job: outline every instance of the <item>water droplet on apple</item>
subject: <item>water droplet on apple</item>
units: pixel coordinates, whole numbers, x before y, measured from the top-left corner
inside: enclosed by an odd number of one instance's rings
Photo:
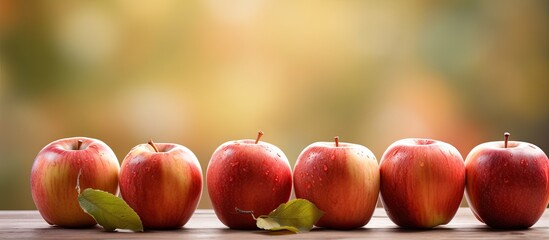
[[[274,179],[276,183],[277,182],[278,183],[279,182],[279,178],[278,175],[274,177],[276,178]]]
[[[331,155],[330,159],[333,160],[335,159],[335,155]]]
[[[232,162],[229,164],[233,167],[234,167],[238,166],[238,162]]]
[[[508,163],[509,162],[504,162],[503,166],[506,167],[507,167]]]
[[[317,169],[316,166],[313,166],[313,170],[316,170]]]
[[[313,178],[312,183],[313,184],[315,184],[315,180]]]
[[[230,175],[229,182],[232,182],[233,181],[233,177],[231,176]]]
[[[245,167],[241,169],[245,172],[246,172],[249,170]]]
[[[307,189],[310,189],[311,188],[311,184],[307,184]]]
[[[272,192],[276,192],[276,190],[273,186],[272,191]]]
[[[420,167],[424,167],[424,162],[421,162],[420,165]]]
[[[319,180],[321,183],[323,179],[321,178],[323,177],[319,177]]]
[[[521,159],[520,162],[521,165],[524,166],[528,166],[528,162],[524,159]]]
[[[324,171],[327,171],[328,169],[327,165],[325,163],[323,166]]]
[[[271,171],[266,170],[268,171],[265,171],[264,175],[265,173],[265,176],[268,176],[270,172]]]

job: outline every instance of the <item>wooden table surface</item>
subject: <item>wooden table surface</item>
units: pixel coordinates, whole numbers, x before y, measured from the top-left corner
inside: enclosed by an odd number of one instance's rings
[[[147,231],[143,233],[135,233],[126,231],[106,232],[99,227],[84,229],[66,229],[49,226],[41,217],[37,211],[0,211],[0,238],[31,239],[35,238],[56,239],[73,239],[77,238],[92,239],[174,239],[225,238],[244,239],[264,239],[268,238],[285,239],[362,239],[366,238],[393,239],[401,238],[406,239],[480,239],[515,239],[519,238],[526,239],[536,239],[549,238],[549,212],[545,212],[544,216],[532,228],[524,230],[506,231],[493,230],[476,220],[468,208],[461,208],[451,222],[447,225],[428,230],[410,230],[398,228],[388,218],[382,208],[377,208],[373,217],[365,227],[349,231],[339,231],[315,228],[311,232],[296,234],[285,232],[270,232],[261,230],[247,231],[230,230],[225,227],[216,217],[212,210],[197,210],[183,229],[165,231]]]

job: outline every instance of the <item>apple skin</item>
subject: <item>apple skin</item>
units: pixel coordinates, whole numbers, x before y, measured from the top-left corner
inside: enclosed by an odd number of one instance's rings
[[[407,228],[430,228],[448,223],[454,216],[458,209],[463,197],[465,184],[465,168],[463,158],[457,149],[448,143],[429,139],[410,139],[399,140],[389,146],[383,155],[380,163],[381,185],[381,200],[389,218],[399,226]]]
[[[177,144],[167,143],[156,143],[159,153],[149,144],[140,144],[131,149],[123,160],[120,175],[120,189],[122,198],[133,208],[140,217],[145,228],[152,229],[172,229],[179,228],[186,224],[196,209],[202,193],[202,173],[200,164],[194,153],[186,147]]]
[[[236,209],[251,211],[257,216],[268,214],[290,198],[292,187],[292,175],[288,159],[280,149],[272,144],[260,141],[256,144],[254,140],[238,140],[227,142],[218,147],[213,154],[208,166],[206,179],[209,195],[216,215],[223,224],[232,229],[256,229],[256,222],[250,214],[237,213]]]
[[[466,186],[466,198],[471,209],[476,217],[482,222],[493,228],[502,229],[515,229],[528,228],[537,222],[542,215],[549,201],[549,160],[545,153],[535,145],[525,142],[509,141],[506,149],[502,140],[497,142],[489,142],[481,144],[472,149],[465,160],[467,177]]]
[[[325,213],[316,224],[316,226],[337,229],[352,229],[361,227],[367,224],[371,218],[376,205],[379,194],[380,178],[378,163],[373,153],[367,148],[362,145],[340,142],[336,148],[335,142],[316,142],[305,148],[298,157],[294,169],[294,186],[296,197],[309,200]]]
[[[79,183],[81,189],[91,188],[103,190],[116,195],[118,190],[119,163],[116,156],[110,147],[100,140],[83,137],[73,137],[53,141],[42,149],[35,158],[30,177],[32,198],[41,215],[48,224],[71,228],[88,227],[96,225],[95,220],[81,209],[77,199],[78,193],[76,189],[78,175],[81,170]],[[83,142],[77,151],[79,140]]]

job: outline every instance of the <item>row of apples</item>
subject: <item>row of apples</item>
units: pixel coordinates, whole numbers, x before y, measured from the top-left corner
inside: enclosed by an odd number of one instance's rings
[[[253,216],[241,212],[265,215],[289,200],[293,187],[296,197],[309,200],[325,213],[317,222],[315,226],[336,229],[351,229],[363,227],[370,221],[379,196],[390,219],[399,226],[410,228],[430,228],[448,223],[454,216],[465,193],[469,205],[475,216],[490,227],[506,229],[529,228],[540,219],[549,201],[549,159],[540,148],[530,143],[509,140],[509,134],[505,132],[504,141],[482,143],[470,151],[465,160],[456,148],[445,142],[429,139],[408,138],[397,141],[388,147],[379,162],[369,149],[358,144],[340,142],[337,136],[333,142],[316,142],[306,147],[300,154],[292,171],[287,156],[277,147],[260,139],[264,133],[260,132],[255,140],[247,139],[226,142],[217,148],[210,159],[206,173],[207,189],[216,215],[223,224],[232,229],[257,229]],[[200,163],[191,150],[179,144],[150,142],[133,147],[120,165],[112,149],[100,140],[82,137],[59,139],[47,145],[38,153],[31,171],[31,190],[35,205],[47,223],[63,227],[82,227],[96,225],[95,220],[83,212],[77,201],[76,182],[83,188],[101,189],[116,195],[120,188],[120,195],[139,216],[147,229],[172,229],[182,227],[192,216],[202,195],[203,177]]]

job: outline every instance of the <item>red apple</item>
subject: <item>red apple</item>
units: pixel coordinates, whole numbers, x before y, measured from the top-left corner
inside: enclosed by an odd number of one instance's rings
[[[505,133],[505,141],[489,142],[481,144],[472,149],[465,160],[467,177],[466,190],[466,197],[470,207],[476,217],[481,221],[493,228],[510,229],[531,227],[541,217],[549,201],[549,159],[541,149],[530,143],[515,141],[508,141],[508,133]]]
[[[340,142],[336,136],[335,142],[317,142],[310,145],[301,152],[294,167],[294,185],[296,197],[309,200],[325,213],[316,224],[317,226],[338,229],[351,229],[361,227],[368,223],[371,218],[376,205],[379,193],[380,179],[378,164],[374,154],[367,148],[362,145]]]
[[[380,163],[381,185],[381,200],[389,218],[396,224],[402,227],[415,228],[430,228],[448,223],[454,216],[458,209],[463,197],[465,184],[465,168],[463,158],[456,148],[449,144],[439,141],[427,139],[402,139],[390,145],[383,155]]]
[[[196,209],[201,196],[202,188],[202,171],[198,160],[192,151],[181,145],[170,143],[154,143],[150,140],[148,144],[140,144],[131,149],[123,160],[120,175],[120,189],[122,198],[133,208],[140,217],[145,228],[154,229],[170,229],[182,227],[190,218]]]
[[[227,142],[218,147],[213,154],[209,163],[206,177],[209,195],[215,212],[220,221],[230,228],[239,229],[256,229],[256,223],[250,214],[239,214],[237,209],[251,211],[257,216],[267,214],[289,199],[292,187],[292,178],[290,166],[287,157],[279,148],[269,143],[258,141],[263,133],[260,131],[256,140],[240,140]]]
[[[77,199],[78,193],[75,188],[77,184],[77,176],[81,170],[80,182],[81,189],[90,188],[103,190],[114,194],[118,193],[118,184],[119,164],[117,158],[109,146],[100,140],[82,137],[74,137],[54,141],[43,148],[36,157],[31,172],[31,189],[33,201],[42,216],[47,223],[63,227],[81,227],[92,226],[96,224],[95,220],[81,209]]]

